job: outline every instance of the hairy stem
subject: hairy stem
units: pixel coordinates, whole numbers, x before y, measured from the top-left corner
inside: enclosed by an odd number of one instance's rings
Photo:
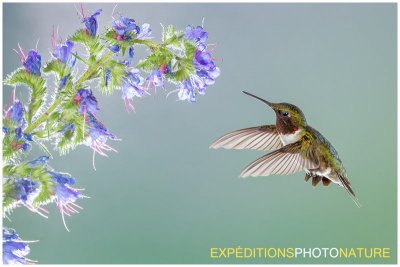
[[[34,122],[27,127],[25,131],[25,133],[30,133],[40,126],[54,110],[58,108],[61,103],[65,100],[65,97],[61,97],[57,99],[56,99],[54,103]],[[87,80],[93,73],[97,71],[100,66],[111,56],[112,56],[112,53],[108,53],[94,64],[88,68],[76,82],[75,85],[75,90],[77,89],[76,86],[78,86]]]

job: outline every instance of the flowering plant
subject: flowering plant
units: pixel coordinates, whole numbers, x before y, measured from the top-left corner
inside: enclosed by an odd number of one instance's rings
[[[47,219],[49,213],[43,206],[54,202],[60,211],[65,230],[69,231],[65,218],[81,211],[82,207],[75,202],[86,197],[80,189],[75,187],[75,179],[69,174],[54,170],[49,164],[51,155],[46,143],[54,143],[57,150],[62,156],[80,145],[85,145],[93,149],[93,168],[95,154],[106,156],[108,151],[115,151],[106,141],[118,139],[99,119],[100,106],[95,96],[94,88],[105,94],[110,94],[117,90],[121,90],[123,102],[127,111],[135,111],[133,103],[136,99],[155,94],[157,86],[168,91],[167,82],[175,88],[166,94],[176,93],[179,100],[195,102],[197,96],[205,94],[207,87],[214,83],[220,72],[213,59],[206,43],[209,34],[200,26],[189,26],[183,31],[176,30],[173,26],[163,26],[162,42],[152,42],[150,25],[145,23],[139,26],[134,19],[123,16],[113,20],[104,33],[100,33],[97,18],[102,12],[101,8],[89,16],[85,16],[82,8],[82,29],[78,30],[63,43],[58,38],[58,32],[53,34],[51,40],[52,46],[50,59],[42,66],[42,57],[35,48],[27,52],[19,45],[15,51],[19,56],[22,66],[9,75],[4,84],[15,87],[8,106],[4,107],[2,134],[3,143],[3,215],[6,219],[16,207],[23,207]],[[13,229],[3,227],[3,264],[25,264],[35,262],[27,258],[29,252],[28,241],[23,241]],[[147,46],[149,53],[148,57],[141,60],[134,67],[135,49],[137,45]],[[16,98],[16,87],[25,86],[30,89],[30,98],[26,101]],[[46,154],[32,157],[31,152],[35,144]],[[88,54],[78,56],[77,45],[82,45]],[[49,77],[54,75],[56,83],[52,85],[48,84]],[[78,65],[84,70],[80,73]]]

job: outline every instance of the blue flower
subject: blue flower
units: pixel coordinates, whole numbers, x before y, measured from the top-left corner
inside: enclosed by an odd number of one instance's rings
[[[35,263],[35,261],[28,259],[27,256],[30,252],[29,246],[27,245],[28,241],[24,241],[20,239],[20,238],[14,229],[3,228],[3,264],[8,264],[12,265],[17,264],[30,264]]]
[[[165,91],[164,75],[159,69],[155,68],[153,70],[147,78],[146,80],[149,84],[153,85],[155,91],[156,87],[162,87]]]
[[[134,111],[136,111],[135,110],[130,100],[135,97],[142,97],[147,93],[143,87],[142,87],[144,80],[139,74],[140,73],[138,69],[131,69],[130,71],[125,74],[127,74],[122,85],[122,97],[124,100],[127,111],[130,110],[127,108],[129,108]]]
[[[53,48],[53,52],[52,54],[55,58],[59,60],[63,63],[67,65],[69,67],[74,67],[74,66],[76,63],[76,57],[72,54],[72,50],[74,46],[74,44],[73,42],[68,40],[65,44],[58,44]]]
[[[196,50],[192,59],[194,70],[185,81],[177,84],[177,89],[169,93],[178,91],[178,96],[180,100],[187,100],[194,103],[196,94],[205,94],[207,87],[215,83],[215,79],[220,75],[220,70],[214,62],[215,59],[211,56],[211,52],[207,51],[207,46],[205,43],[208,38],[208,33],[200,26],[195,27],[191,26],[187,26],[183,37],[192,42],[196,45]]]
[[[134,49],[132,45],[129,49],[129,58],[132,60],[134,57]]]
[[[211,85],[215,83],[215,79],[220,75],[220,70],[215,64],[209,52],[202,50],[196,50],[193,60],[193,65],[195,68],[195,73],[190,74],[189,79],[186,80],[178,85],[178,96],[180,100],[187,100],[190,102],[194,102],[195,100],[196,93],[201,94],[205,94],[208,85]]]
[[[62,217],[63,223],[67,231],[70,232],[65,222],[64,214],[71,216],[72,214],[79,213],[78,209],[84,209],[75,203],[78,199],[83,198],[88,198],[80,193],[78,189],[71,187],[75,183],[75,179],[67,174],[50,171],[47,172],[52,175],[54,196],[54,200],[57,206],[60,211]]]
[[[194,57],[193,61],[197,76],[201,78],[205,84],[206,85],[210,85],[215,83],[215,79],[220,75],[220,70],[215,64],[212,58],[210,53],[205,51],[197,50]]]
[[[179,90],[178,93],[178,98],[181,100],[187,100],[190,102],[195,102],[195,94],[194,89],[192,84],[189,80],[185,80],[177,86]]]
[[[14,102],[14,104],[6,111],[5,118],[7,120],[11,120],[16,127],[23,127],[25,124],[24,113],[24,109],[22,104],[17,98]]]
[[[41,57],[36,51],[32,50],[31,49],[28,53],[28,55],[23,63],[24,66],[29,73],[33,75],[41,75],[40,69],[41,67]]]
[[[103,156],[107,156],[108,155],[104,152],[107,151],[112,151],[116,152],[116,150],[106,144],[107,140],[109,139],[113,140],[117,140],[116,136],[110,132],[108,130],[93,114],[89,113],[88,114],[87,119],[87,123],[89,127],[89,131],[88,135],[87,144],[93,149],[94,153],[98,152],[97,153]]]
[[[184,37],[191,41],[193,41],[197,43],[204,43],[208,38],[208,33],[205,31],[204,31],[203,27],[199,26],[195,27],[189,25],[188,27],[187,25],[184,35]]]
[[[116,53],[120,51],[120,45],[116,44],[116,45],[109,46],[109,49],[114,53]]]
[[[85,24],[85,31],[87,31],[88,32],[90,36],[95,36],[97,32],[98,27],[98,23],[96,17],[97,16],[101,14],[102,10],[101,8],[91,15],[91,16],[83,18],[82,22]]]
[[[153,37],[150,37],[150,36],[152,32],[151,27],[150,29],[150,24],[146,23],[145,22],[142,26],[140,33],[137,35],[136,39],[140,39],[144,40],[145,39],[149,39]]]
[[[72,73],[70,73],[66,75],[59,80],[58,89],[64,89],[71,74]]]
[[[30,147],[30,144],[29,144],[25,142],[25,143],[22,144],[22,147],[21,147],[24,152],[28,151]]]
[[[17,178],[15,181],[16,197],[15,195],[16,200],[20,200],[23,202],[33,202],[33,200],[37,195],[39,188],[39,182],[37,181],[33,181],[32,179],[24,178]]]
[[[99,110],[97,103],[97,101],[92,92],[86,89],[79,89],[77,93],[74,97],[74,101],[79,104],[80,108],[80,114],[84,114],[87,112],[89,112],[93,114],[96,114]]]
[[[2,130],[4,134],[9,135],[10,135],[11,132],[10,129],[4,126],[2,126]]]
[[[89,133],[90,141],[91,145],[95,142],[105,143],[108,139],[115,140],[116,136],[108,131],[108,130],[95,116],[90,113],[88,113],[88,118],[87,122],[89,126]]]
[[[27,53],[18,43],[19,51],[13,49],[18,55],[20,59],[21,62],[29,74],[34,75],[41,75],[41,70],[40,72],[41,66],[41,56],[35,50],[31,50]]]
[[[131,31],[137,34],[140,32],[140,28],[135,24],[135,20],[122,16],[117,20],[113,21],[111,24],[117,34],[117,39],[121,41],[121,40],[125,40],[130,39],[129,32]]]
[[[193,103],[192,98],[193,100],[196,92],[200,94],[205,94],[208,85],[211,85],[215,83],[215,79],[220,75],[220,70],[215,64],[212,58],[210,53],[204,50],[198,49],[195,53],[193,60],[193,64],[196,70],[194,74],[191,74],[189,80],[186,81],[196,90],[193,90],[193,94],[190,90],[186,89],[191,87],[187,85],[180,86],[180,90],[181,96],[178,95],[181,100],[186,99]]]
[[[111,79],[111,71],[109,69],[105,69],[104,72],[105,78],[104,76],[105,82],[105,86],[108,87],[110,79]]]
[[[22,129],[19,127],[15,129],[16,140],[17,139],[18,140],[22,138]]]
[[[40,192],[40,183],[29,178],[15,178],[12,183],[14,189],[12,197],[15,201],[11,208],[7,208],[8,212],[11,209],[20,205],[24,206],[29,210],[40,215],[41,216],[47,218],[47,216],[41,212],[48,213],[47,210],[39,206],[32,204]],[[28,165],[29,167],[29,162]]]

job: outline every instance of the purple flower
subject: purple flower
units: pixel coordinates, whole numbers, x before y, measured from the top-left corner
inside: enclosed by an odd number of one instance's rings
[[[111,79],[111,71],[107,69],[105,69],[104,72],[105,78],[104,76],[105,80],[105,86],[108,87],[110,79]]]
[[[19,127],[15,129],[15,135],[17,140],[21,139],[22,137],[22,129]]]
[[[72,73],[70,73],[66,75],[59,80],[58,89],[64,89],[71,74]]]
[[[23,133],[23,138],[27,141],[33,141],[32,136],[32,134]]]
[[[146,23],[145,22],[142,26],[140,33],[137,35],[136,39],[140,39],[144,40],[145,39],[149,39],[153,37],[150,37],[150,36],[152,32],[151,27],[150,29],[150,24]]]
[[[35,263],[35,261],[28,259],[27,256],[30,252],[30,249],[27,243],[32,242],[37,242],[35,241],[24,241],[20,239],[18,235],[14,229],[3,228],[3,264],[31,264]]]
[[[23,64],[28,72],[31,74],[36,75],[41,75],[40,69],[41,67],[41,56],[35,51],[34,50],[30,50],[26,59],[23,63]]]
[[[52,175],[52,179],[54,184],[53,191],[54,189],[54,200],[61,214],[65,228],[69,233],[69,229],[66,225],[64,215],[71,216],[72,214],[79,213],[78,209],[84,209],[75,203],[78,199],[83,198],[88,198],[79,192],[79,189],[74,188],[71,186],[75,183],[75,179],[67,174],[50,171],[47,172]]]
[[[13,102],[15,103],[6,111],[5,115],[5,119],[7,120],[11,120],[16,127],[23,127],[25,124],[24,113],[24,109],[21,102],[17,99]]]
[[[11,133],[10,129],[4,126],[2,126],[2,130],[4,134],[8,135],[12,134]]]
[[[132,45],[129,49],[129,57],[131,61],[134,57],[134,49]]]
[[[92,92],[86,89],[79,89],[77,93],[74,97],[74,101],[80,106],[80,114],[84,114],[87,112],[89,112],[93,114],[96,114],[99,110],[97,103],[97,101]]]
[[[54,48],[53,46],[53,51],[52,55],[63,63],[70,67],[74,67],[74,66],[76,63],[76,57],[72,54],[72,50],[74,46],[74,44],[73,42],[68,40],[65,44],[57,44]]]
[[[97,32],[98,27],[98,23],[96,17],[97,16],[101,14],[102,10],[103,9],[100,9],[98,10],[90,16],[88,17],[84,17],[82,21],[85,25],[85,31],[89,33],[90,36],[95,36]]]
[[[190,102],[195,102],[195,94],[194,89],[192,84],[189,80],[185,80],[177,86],[179,90],[178,93],[178,98],[181,100],[187,100]]]
[[[162,87],[165,91],[164,75],[159,69],[155,68],[153,70],[147,78],[146,80],[148,84],[148,85],[152,85],[154,88],[154,92],[156,89],[156,87]]]
[[[31,147],[30,146],[29,144],[25,142],[25,143],[22,144],[21,148],[24,152],[29,151],[27,150]]]
[[[41,56],[34,50],[30,50],[28,53],[18,44],[20,52],[15,49],[14,50],[18,55],[20,59],[21,62],[29,74],[33,75],[41,75],[41,70],[40,72],[41,66]]]
[[[13,182],[13,188],[14,188],[12,197],[15,201],[13,208],[21,205],[25,206],[29,210],[40,215],[41,216],[47,218],[47,216],[41,212],[48,213],[47,210],[39,206],[33,206],[33,202],[40,192],[40,183],[29,178],[15,178]]]
[[[215,83],[215,79],[220,75],[220,70],[215,64],[209,52],[203,50],[197,50],[194,56],[193,60],[193,64],[196,70],[195,74],[190,74],[190,82],[196,89],[199,94],[205,94],[206,89],[208,85],[211,85]]]
[[[128,67],[130,64],[131,63],[127,60],[122,60],[120,63]]]
[[[130,37],[128,33],[131,31],[137,34],[140,32],[140,28],[135,24],[135,20],[122,16],[117,20],[113,21],[111,24],[117,34],[117,39],[121,41],[121,40],[125,40],[130,39]]]
[[[199,26],[195,27],[189,25],[188,27],[187,25],[184,35],[184,37],[191,41],[193,41],[197,43],[204,43],[208,38],[208,33],[205,31],[204,31],[203,27]]]
[[[120,51],[120,45],[116,44],[116,45],[109,46],[109,49],[114,53],[116,53]]]
[[[15,198],[16,200],[20,200],[24,202],[28,202],[28,198],[29,198],[29,202],[33,202],[33,200],[37,195],[39,187],[39,182],[37,181],[33,181],[32,179],[24,178],[17,178],[15,182],[16,194]]]
[[[122,97],[124,100],[125,106],[128,112],[130,108],[131,110],[135,111],[135,110],[130,100],[135,97],[142,97],[147,93],[143,87],[142,87],[144,80],[139,74],[140,73],[138,69],[131,69],[130,71],[125,74],[127,74],[122,85]]]
[[[107,151],[112,151],[116,152],[116,150],[106,144],[107,140],[109,139],[113,140],[117,140],[116,136],[110,132],[108,130],[93,114],[89,113],[88,112],[87,119],[87,123],[89,127],[89,135],[87,141],[87,145],[88,145],[92,148],[94,153],[93,156],[94,156],[96,152],[101,155],[103,156],[107,156],[108,155],[104,152]],[[93,166],[95,170],[95,168],[94,163],[93,161]]]
[[[196,46],[196,50],[192,60],[195,71],[189,74],[189,77],[184,81],[178,84],[177,89],[169,93],[178,91],[178,96],[180,100],[187,100],[194,103],[196,94],[205,94],[207,87],[215,83],[215,79],[220,75],[220,70],[214,62],[215,58],[212,57],[210,52],[207,50],[207,46],[205,43],[208,38],[207,32],[200,26],[195,27],[189,26],[185,29],[184,38],[189,40],[193,42]]]

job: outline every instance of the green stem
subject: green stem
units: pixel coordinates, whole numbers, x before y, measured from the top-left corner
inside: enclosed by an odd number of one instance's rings
[[[60,97],[34,122],[26,128],[25,133],[30,133],[40,126],[48,117],[54,110],[56,110],[65,99],[65,97]],[[75,91],[78,86],[90,78],[94,73],[109,57],[113,55],[113,53],[109,53],[103,57],[94,64],[88,68],[84,74],[79,78],[75,84]],[[134,43],[145,45],[153,49],[163,48],[168,44],[160,44],[153,42],[149,40],[144,40],[134,39]],[[183,37],[183,34],[180,35],[175,38],[179,39]],[[81,59],[83,62],[85,60]]]
[[[30,133],[33,131],[42,124],[53,111],[58,108],[61,103],[65,100],[65,97],[61,97],[57,99],[56,99],[54,103],[34,122],[27,127],[25,131],[25,133]],[[112,53],[108,53],[94,64],[87,69],[83,75],[79,78],[75,84],[75,88],[84,82],[91,76],[92,76],[95,71],[97,71],[100,66],[111,56],[112,56]]]

